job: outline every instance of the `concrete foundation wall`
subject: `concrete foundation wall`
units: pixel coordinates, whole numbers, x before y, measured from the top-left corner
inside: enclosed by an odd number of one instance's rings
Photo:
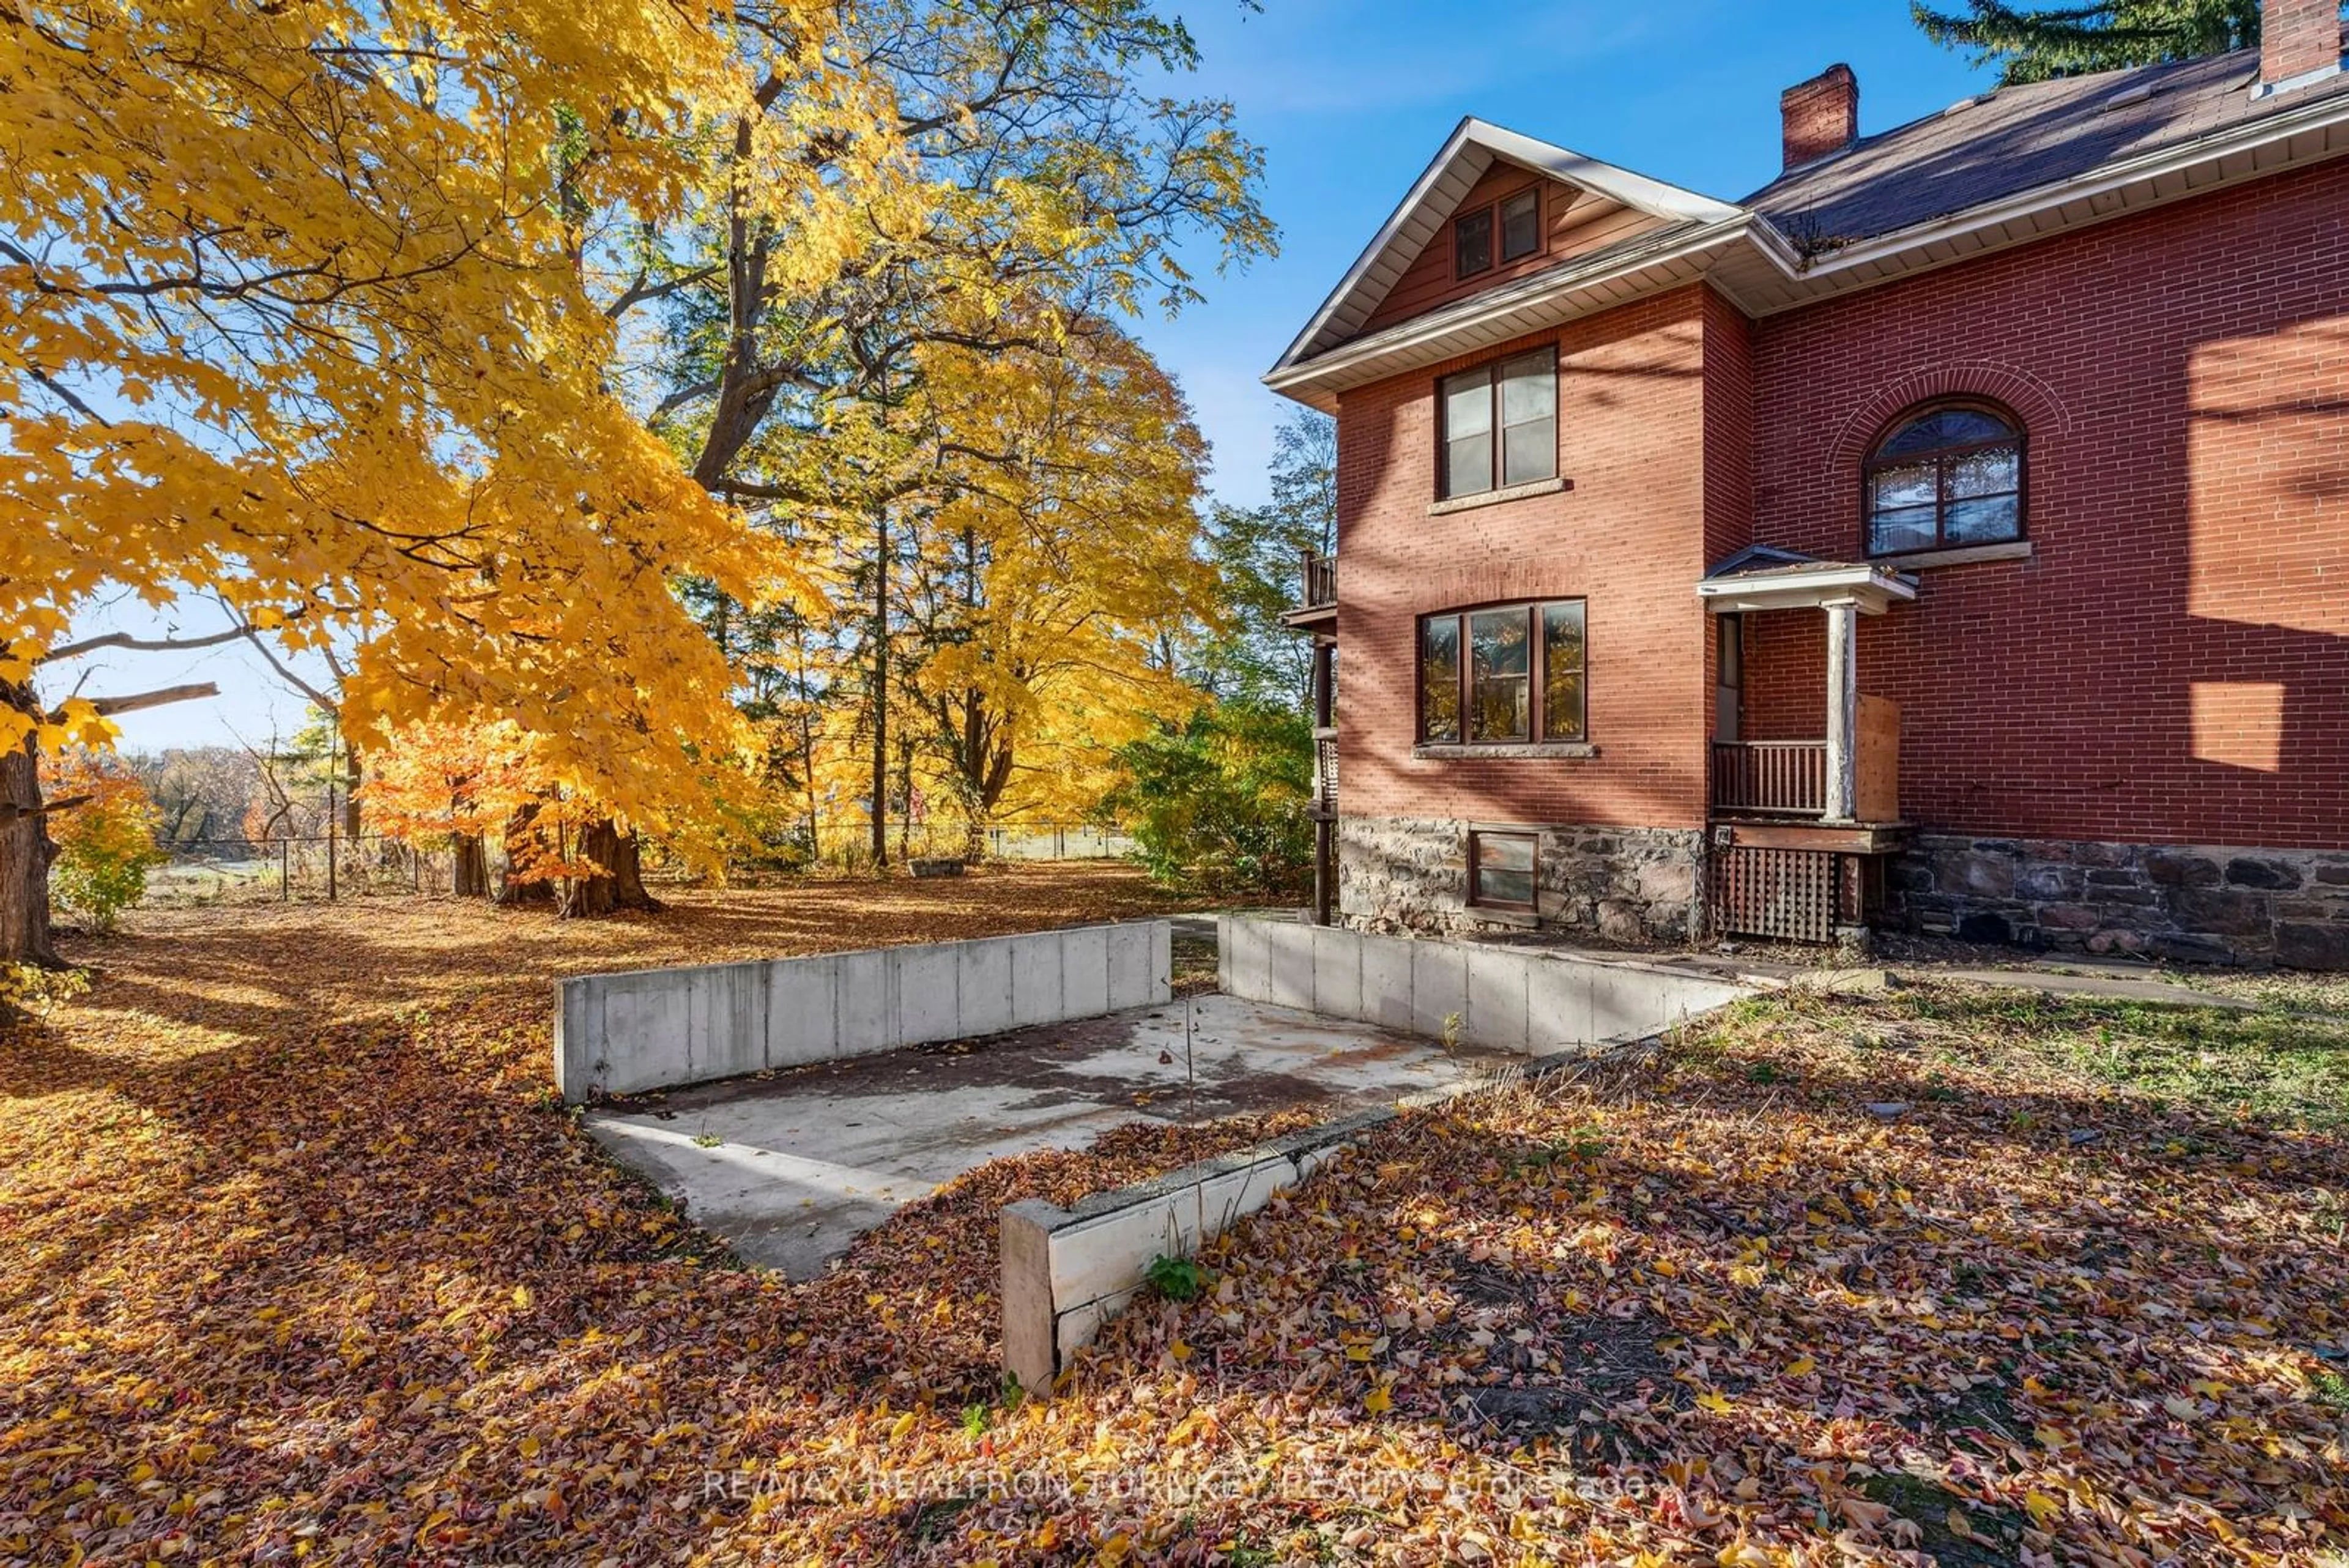
[[[1226,1157],[1194,1165],[1143,1183],[1089,1198],[1071,1210],[1031,1199],[1002,1210],[1000,1236],[1005,1366],[1027,1390],[1044,1394],[1073,1352],[1090,1342],[1143,1285],[1148,1266],[1157,1256],[1186,1257],[1237,1220],[1264,1207],[1277,1192],[1299,1183],[1340,1149],[1350,1136],[1394,1115],[1384,1108],[1329,1123]]]
[[[1641,1038],[1754,992],[1748,987],[1632,961],[1592,960],[1527,948],[1383,936],[1278,919],[1219,916],[1219,987],[1228,994],[1441,1040],[1451,1027],[1461,1044],[1538,1055]]]
[[[1162,920],[795,958],[589,976],[557,982],[555,1046],[556,1084],[567,1102],[696,1083],[1089,1016],[1170,1000],[1171,927]]]

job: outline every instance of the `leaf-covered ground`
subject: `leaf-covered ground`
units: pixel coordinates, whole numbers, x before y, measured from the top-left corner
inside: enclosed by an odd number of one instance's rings
[[[440,904],[175,915],[83,951],[106,968],[88,998],[0,1046],[0,1556],[36,1561],[1090,1562],[2322,1563],[2349,1539],[2349,1164],[2337,1133],[2343,1033],[2322,1021],[2031,1002],[1974,990],[1747,1004],[1643,1066],[1492,1091],[1372,1136],[1332,1172],[1229,1233],[1199,1300],[1148,1304],[1112,1327],[1050,1402],[1008,1398],[996,1376],[993,1214],[1019,1195],[1068,1199],[1264,1134],[1267,1126],[1129,1129],[1096,1150],[987,1167],[871,1234],[828,1280],[793,1286],[731,1267],[547,1106],[547,980],[561,971],[1009,929],[1154,905],[1123,872],[1055,868],[946,884],[851,885],[692,900],[663,920],[585,929]]]

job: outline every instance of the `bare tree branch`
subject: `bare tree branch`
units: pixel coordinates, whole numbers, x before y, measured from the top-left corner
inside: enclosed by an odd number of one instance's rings
[[[91,707],[100,717],[141,711],[181,701],[219,696],[219,690],[213,682],[186,684],[119,697],[104,697],[88,700]],[[47,714],[47,722],[63,722],[65,714],[59,710]]]
[[[249,628],[240,625],[217,633],[191,639],[137,639],[126,633],[109,633],[50,649],[35,659],[36,664],[73,658],[109,648],[137,651],[171,651],[192,650],[223,644],[246,636]]]

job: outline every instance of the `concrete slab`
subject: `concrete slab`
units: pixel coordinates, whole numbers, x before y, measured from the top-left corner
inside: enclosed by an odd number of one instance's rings
[[[1005,1033],[985,1040],[831,1061],[771,1075],[650,1094],[588,1109],[587,1130],[621,1161],[648,1176],[748,1262],[803,1278],[818,1273],[861,1232],[956,1176],[989,1159],[1043,1149],[1083,1147],[1110,1127],[1136,1119],[1185,1123],[1308,1104],[1335,1116],[1439,1087],[1510,1058],[1465,1049],[1451,1059],[1433,1043],[1222,995],[1208,995]]]

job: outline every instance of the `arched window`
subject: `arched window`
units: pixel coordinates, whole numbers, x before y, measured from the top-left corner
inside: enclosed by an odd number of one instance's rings
[[[1866,467],[1867,540],[1870,555],[1894,554],[2013,541],[2022,538],[2023,516],[2023,432],[2013,417],[1983,403],[1940,404],[1904,414],[1875,448]]]

